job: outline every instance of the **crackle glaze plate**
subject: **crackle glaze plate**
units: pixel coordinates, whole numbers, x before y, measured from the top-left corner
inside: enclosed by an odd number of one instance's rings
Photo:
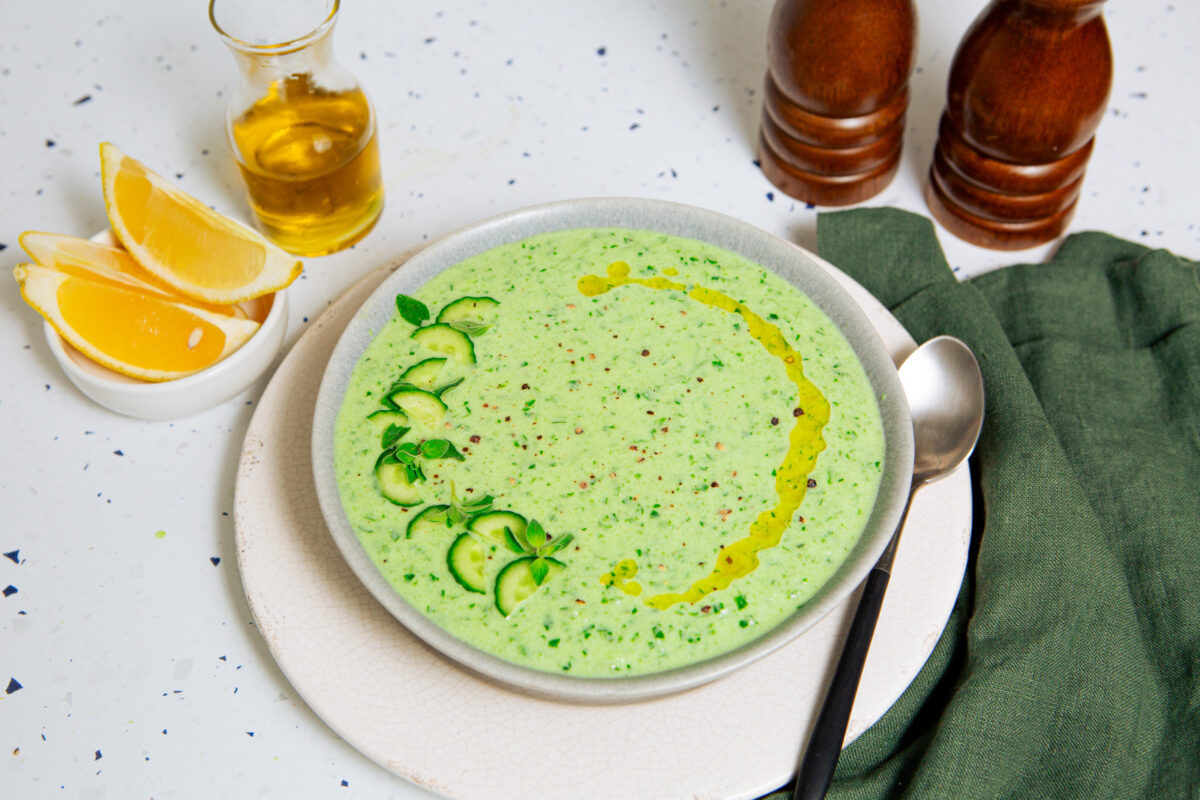
[[[355,577],[323,523],[311,470],[310,440],[317,389],[338,337],[373,290],[405,261],[402,257],[369,273],[316,320],[283,361],[263,395],[246,436],[236,483],[235,532],[240,572],[251,611],[271,653],[295,689],[334,732],[381,766],[434,794],[450,798],[501,800],[529,797],[533,786],[539,799],[753,798],[776,789],[792,777],[859,596],[856,592],[793,642],[713,683],[658,699],[610,705],[583,705],[537,698],[504,688],[456,665],[406,630]],[[880,718],[914,678],[936,644],[956,599],[965,568],[971,527],[971,482],[966,467],[921,491],[914,500],[847,733],[847,744]],[[829,264],[820,262],[866,312],[897,364],[916,347],[901,325],[864,289]]]

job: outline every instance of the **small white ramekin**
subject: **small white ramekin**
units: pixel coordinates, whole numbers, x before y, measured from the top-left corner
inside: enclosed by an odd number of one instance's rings
[[[49,323],[44,323],[44,331],[50,351],[73,384],[90,399],[109,410],[133,417],[155,420],[169,420],[189,416],[229,400],[249,387],[272,365],[284,342],[288,317],[287,289],[242,303],[250,318],[260,322],[261,326],[249,340],[233,353],[209,367],[192,375],[164,382],[146,382],[115,372],[89,359],[64,340]],[[96,241],[108,244],[113,242],[107,231],[92,238]]]

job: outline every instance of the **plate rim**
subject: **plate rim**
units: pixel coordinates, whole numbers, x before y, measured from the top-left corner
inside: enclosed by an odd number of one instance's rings
[[[429,649],[372,600],[343,563],[321,520],[288,511],[313,499],[301,481],[296,498],[285,494],[297,481],[279,472],[290,462],[266,457],[298,440],[289,410],[310,411],[317,374],[304,374],[308,364],[326,358],[333,345],[321,338],[345,325],[351,313],[343,298],[368,294],[368,288],[404,262],[406,254],[369,271],[319,315],[290,350],[263,393],[249,423],[238,464],[233,519],[238,571],[254,623],[282,676],[316,716],[352,748],[407,783],[441,797],[477,800],[517,800],[526,797],[530,779],[540,781],[549,797],[600,800],[618,786],[630,800],[750,799],[766,794],[789,781],[817,710],[819,688],[832,670],[852,612],[851,599],[791,645],[740,672],[689,693],[613,707],[547,703],[480,679]],[[944,632],[963,582],[972,527],[972,489],[967,464],[915,497],[906,525],[925,529],[903,538],[843,747],[877,722],[911,684]],[[501,743],[460,763],[456,747],[469,738],[448,715],[447,700],[490,709],[477,725],[494,727],[496,714],[533,729],[566,724],[572,733],[561,746],[553,736],[545,748],[551,773],[522,771],[518,745]],[[898,364],[917,343],[878,300],[837,268],[817,257],[867,312]],[[734,760],[726,749],[714,753],[697,710],[714,708],[731,713],[750,749]],[[388,695],[363,697],[348,680],[383,676],[395,679]],[[630,782],[628,766],[654,770]],[[646,746],[654,750],[653,767],[646,763]],[[663,731],[691,732],[663,740]],[[590,779],[604,776],[599,790]],[[591,745],[608,741],[599,752]],[[614,785],[612,775],[627,776]]]

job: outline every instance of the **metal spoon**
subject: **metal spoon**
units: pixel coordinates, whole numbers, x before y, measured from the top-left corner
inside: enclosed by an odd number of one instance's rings
[[[915,438],[915,461],[909,498],[893,537],[869,575],[840,658],[797,775],[793,800],[819,800],[825,796],[838,760],[850,714],[891,571],[895,552],[915,491],[953,471],[969,457],[978,438],[984,415],[983,383],[977,361],[968,347],[956,338],[941,335],[924,343],[904,361],[898,373],[910,406]]]

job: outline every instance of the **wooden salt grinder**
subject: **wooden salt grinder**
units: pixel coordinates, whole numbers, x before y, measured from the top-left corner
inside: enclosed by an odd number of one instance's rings
[[[786,194],[814,205],[836,206],[860,202],[878,193],[893,179],[899,165],[908,95],[907,85],[915,60],[916,14],[912,0],[777,0],[769,25],[764,108],[758,148],[760,165],[767,178]]]
[[[1112,81],[1112,53],[1102,13],[1103,0],[992,0],[966,33],[952,61],[946,104],[924,197],[934,216],[957,237],[984,247],[1006,250],[1025,249],[1054,239],[1064,231],[1074,211],[1095,132],[1103,116]]]

